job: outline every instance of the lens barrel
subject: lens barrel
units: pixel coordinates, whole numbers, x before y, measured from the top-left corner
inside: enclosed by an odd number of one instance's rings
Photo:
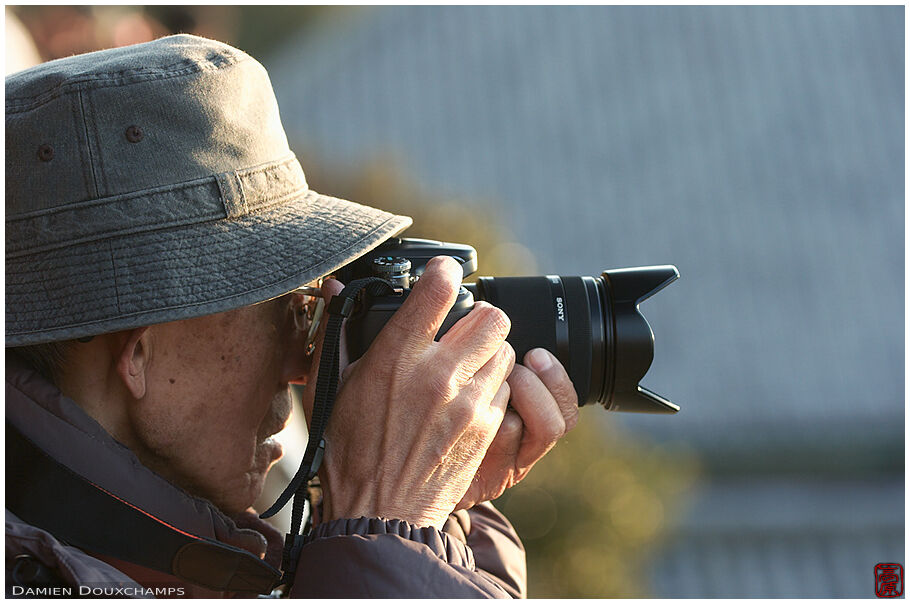
[[[674,413],[679,409],[676,405],[638,385],[653,361],[653,333],[637,307],[640,303],[679,277],[677,269],[671,265],[605,271],[600,277],[555,276],[479,278],[476,284],[465,285],[477,299],[485,300],[502,309],[512,319],[512,329],[508,339],[520,361],[531,348],[542,347],[553,353],[566,369],[576,389],[580,406],[594,402],[602,404],[609,410],[660,413]]]

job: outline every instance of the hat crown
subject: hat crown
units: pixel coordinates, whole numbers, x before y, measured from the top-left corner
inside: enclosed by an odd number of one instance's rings
[[[9,76],[6,81],[6,346],[16,346],[59,341],[222,312],[277,297],[343,265],[405,228],[411,220],[310,191],[299,163],[288,146],[266,70],[245,53],[218,42],[182,34],[143,44],[61,59]]]
[[[280,121],[277,104],[265,69],[247,54],[224,44],[191,35],[177,35],[138,45],[90,53],[56,60],[6,78],[6,133],[7,217],[171,186],[276,161],[291,155]]]

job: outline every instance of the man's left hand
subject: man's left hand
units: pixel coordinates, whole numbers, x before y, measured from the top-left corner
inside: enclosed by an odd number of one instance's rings
[[[455,509],[467,509],[478,503],[494,499],[524,478],[536,462],[540,459],[569,431],[576,425],[578,417],[578,402],[576,392],[564,368],[552,354],[544,349],[538,348],[527,352],[523,365],[516,364],[507,381],[511,390],[510,408],[506,413],[494,440],[488,449],[471,485]]]

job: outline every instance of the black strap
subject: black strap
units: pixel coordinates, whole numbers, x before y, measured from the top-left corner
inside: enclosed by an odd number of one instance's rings
[[[326,309],[328,316],[314,398],[314,402],[306,450],[297,473],[276,501],[261,517],[266,518],[273,516],[293,497],[290,532],[286,536],[282,567],[284,574],[281,582],[291,586],[296,569],[297,559],[304,537],[300,532],[307,500],[308,484],[316,475],[321,464],[326,445],[324,435],[334,404],[340,370],[339,350],[343,320],[351,314],[362,291],[374,296],[393,293],[395,288],[392,283],[377,277],[368,277],[353,281],[331,300]],[[303,533],[307,533],[310,527],[308,522]]]
[[[185,581],[218,591],[253,592],[267,595],[278,584],[279,572],[248,551],[182,531],[84,478],[48,455],[7,420],[6,427],[6,507],[22,520],[47,531],[61,541],[97,554],[107,555],[175,576]]]

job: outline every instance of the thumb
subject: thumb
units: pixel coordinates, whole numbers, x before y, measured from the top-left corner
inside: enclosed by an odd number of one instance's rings
[[[452,258],[447,256],[437,256],[428,262],[423,273],[403,303],[380,332],[373,347],[389,349],[422,350],[431,344],[457,298],[463,275],[462,267]]]

